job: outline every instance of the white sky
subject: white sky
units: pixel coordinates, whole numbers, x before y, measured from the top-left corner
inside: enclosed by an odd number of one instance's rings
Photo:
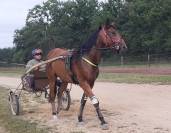
[[[40,4],[44,1],[47,1],[45,0],[0,0],[0,48],[11,47],[13,47],[13,40],[14,30],[22,28],[25,24],[25,20],[29,9],[33,8],[36,4]]]
[[[0,48],[14,47],[13,46],[13,39],[14,31],[17,29],[21,29],[25,24],[26,17],[30,8],[31,10],[35,5],[40,4],[42,4],[43,1],[48,1],[46,0],[0,0]],[[101,1],[107,1],[105,0],[98,0]],[[66,1],[68,0],[64,0],[62,1]]]

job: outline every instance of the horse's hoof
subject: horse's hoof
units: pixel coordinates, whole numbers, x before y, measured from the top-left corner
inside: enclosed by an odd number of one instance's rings
[[[77,125],[78,126],[84,126],[85,124],[85,122],[81,121],[82,122],[78,122]]]
[[[53,115],[53,118],[51,118],[55,121],[59,120],[58,119],[57,115]]]
[[[52,118],[49,118],[51,119],[47,122],[49,126],[54,126],[58,121],[58,117],[54,115],[53,114]]]
[[[101,125],[102,130],[108,130],[109,129],[109,125],[106,123]]]

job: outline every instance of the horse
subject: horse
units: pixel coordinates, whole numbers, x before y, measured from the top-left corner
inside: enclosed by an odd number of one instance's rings
[[[117,30],[115,25],[109,21],[105,21],[107,22],[105,23],[98,28],[89,38],[79,49],[78,51],[72,53],[66,49],[57,48],[53,49],[48,53],[47,58],[47,59],[51,59],[58,56],[63,56],[64,58],[62,59],[56,60],[52,62],[47,65],[47,74],[49,82],[50,90],[49,102],[51,103],[52,110],[52,114],[53,118],[57,118],[58,113],[59,114],[61,106],[61,97],[63,92],[66,88],[69,82],[70,83],[77,83],[83,90],[83,94],[81,100],[79,112],[78,117],[78,122],[83,122],[83,112],[87,99],[90,98],[91,102],[94,106],[96,111],[102,127],[107,127],[107,123],[104,118],[101,112],[98,98],[95,95],[92,90],[94,83],[97,78],[99,73],[99,69],[98,65],[100,62],[102,55],[102,50],[111,49],[117,52],[120,52],[127,48],[126,43]],[[62,81],[61,87],[58,96],[58,106],[56,111],[55,103],[56,91],[55,86],[57,77],[59,77]],[[72,55],[71,65],[71,69],[70,71],[66,69],[65,58],[71,55]]]

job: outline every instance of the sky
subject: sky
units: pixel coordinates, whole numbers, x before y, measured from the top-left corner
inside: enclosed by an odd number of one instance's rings
[[[0,0],[0,48],[14,47],[13,42],[14,31],[17,29],[21,29],[25,24],[26,17],[30,8],[31,10],[35,5],[40,4],[44,1],[47,1],[45,0]]]
[[[0,0],[0,48],[5,48],[12,47],[14,46],[13,41],[14,32],[16,29],[20,29],[25,25],[25,21],[28,13],[30,8],[31,10],[35,5],[40,4],[43,2],[48,1],[46,0]],[[104,0],[98,0],[101,1],[106,1]],[[66,0],[61,0],[64,1],[68,1]]]

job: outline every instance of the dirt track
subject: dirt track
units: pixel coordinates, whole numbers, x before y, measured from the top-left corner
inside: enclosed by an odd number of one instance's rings
[[[29,119],[33,121],[39,122],[41,126],[48,125],[51,132],[55,132],[66,133],[71,132],[82,131],[88,133],[92,133],[96,132],[101,133],[170,133],[171,131],[171,85],[159,85],[137,84],[122,84],[112,83],[96,82],[94,89],[94,92],[99,99],[101,108],[104,115],[110,127],[109,130],[104,131],[99,128],[99,122],[96,117],[95,112],[89,100],[85,109],[84,116],[85,124],[81,126],[77,126],[77,113],[79,109],[79,100],[83,91],[77,86],[73,86],[71,93],[72,99],[72,104],[70,110],[67,112],[61,112],[59,116],[59,120],[56,122],[52,122],[51,119],[50,105],[46,102],[42,102],[41,100],[37,103],[33,101],[28,101],[26,106],[24,105],[22,118]],[[0,77],[0,85],[16,86],[20,80],[15,78]],[[34,99],[33,96],[29,96],[29,98]]]

